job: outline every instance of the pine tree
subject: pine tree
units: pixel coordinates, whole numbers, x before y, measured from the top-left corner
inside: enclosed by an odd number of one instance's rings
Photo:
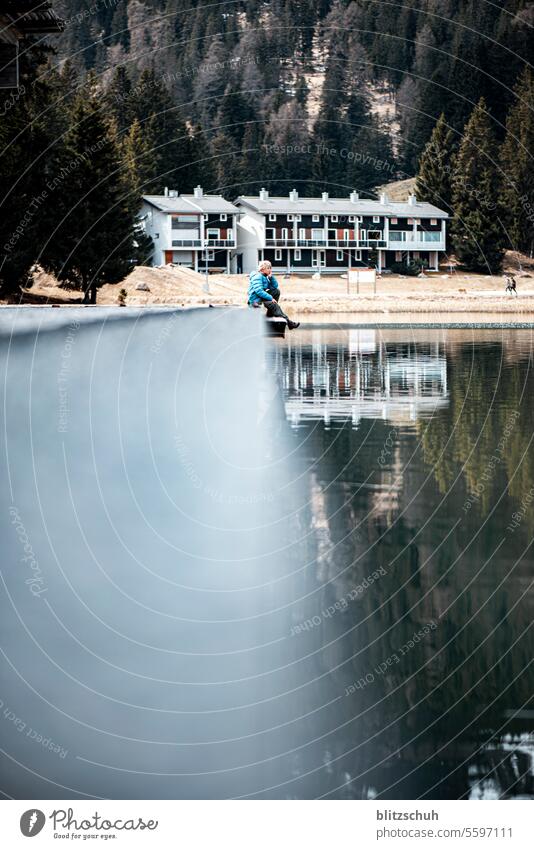
[[[458,259],[467,270],[498,273],[501,268],[504,249],[503,225],[499,218],[498,200],[499,182],[496,164],[497,156],[497,147],[485,101],[481,98],[466,126],[455,162],[452,183],[452,201],[454,210],[453,227],[453,244]]]
[[[128,184],[132,193],[138,196],[143,195],[153,176],[153,162],[149,145],[140,123],[136,118],[122,142],[122,150],[124,159],[126,176]]]
[[[511,109],[507,120],[505,140],[502,147],[501,160],[503,168],[502,191],[503,204],[502,209],[508,232],[513,248],[532,254],[534,247],[534,77],[530,69],[525,69],[515,89],[516,99],[515,105]]]
[[[111,112],[115,119],[118,129],[121,134],[127,131],[133,121],[132,106],[130,101],[132,89],[131,81],[127,71],[123,65],[119,65],[114,74],[106,93],[106,102]]]
[[[245,129],[246,122],[253,119],[254,115],[250,109],[246,96],[242,94],[238,81],[236,80],[228,83],[217,114],[217,126],[240,146],[241,146]]]
[[[309,176],[311,161],[311,148],[308,127],[308,115],[294,98],[282,106],[272,114],[266,126],[262,148],[263,154],[263,163],[262,174],[267,185],[273,193],[287,194],[288,188],[298,187],[302,189]]]
[[[211,165],[215,176],[217,192],[234,198],[239,192],[238,189],[241,182],[241,170],[240,166],[241,156],[241,150],[232,138],[223,129],[215,134],[211,144]]]
[[[20,59],[20,86],[3,99],[3,115],[0,124],[0,291],[3,295],[20,294],[20,288],[31,282],[31,268],[36,261],[44,238],[44,227],[55,205],[55,198],[47,185],[53,174],[53,153],[62,150],[63,102],[58,96],[58,76],[54,74],[50,77],[44,74],[37,78],[39,66],[45,55],[37,48],[23,53]]]
[[[197,181],[197,172],[193,162],[195,158],[193,153],[190,134],[180,114],[180,107],[175,106],[166,88],[152,69],[146,69],[130,94],[130,102],[133,119],[137,118],[142,128],[152,161],[150,182],[146,189],[153,193],[162,192],[165,186],[174,184],[182,192],[192,190]],[[147,162],[147,174],[149,169]]]
[[[416,193],[419,200],[430,203],[449,211],[451,210],[452,200],[451,182],[452,178],[454,157],[454,133],[448,126],[443,112],[435,125],[432,135],[423,152],[420,159],[416,185]]]
[[[72,111],[70,127],[65,140],[65,150],[57,160],[57,169],[53,180],[49,181],[54,198],[54,215],[50,223],[49,237],[40,259],[44,267],[55,274],[57,278],[81,289],[85,299],[95,303],[98,285],[123,279],[130,267],[134,240],[135,224],[131,200],[125,185],[123,165],[117,141],[105,112],[94,78],[90,76],[75,102]]]
[[[257,194],[264,182],[263,176],[267,171],[265,148],[265,127],[263,122],[257,120],[247,123],[243,139],[241,162],[241,174],[242,184],[238,194]]]

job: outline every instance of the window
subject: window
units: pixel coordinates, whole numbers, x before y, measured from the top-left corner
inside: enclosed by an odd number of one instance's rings
[[[382,236],[381,232],[376,230],[369,230],[368,233],[368,239],[371,240],[379,240],[383,237]]]
[[[198,215],[172,215],[172,229],[174,230],[178,229],[195,230],[199,230],[200,223]]]
[[[413,225],[414,223],[414,219],[412,218],[408,218],[407,220],[407,224],[409,225]]]
[[[320,217],[318,214],[314,214],[312,217],[312,221],[315,223],[319,222],[320,221]]]
[[[438,222],[437,223],[437,219],[434,218],[430,220],[430,224],[434,226],[436,226]]]
[[[294,260],[297,261],[301,261],[301,251],[300,249],[296,249],[294,252]]]
[[[209,228],[211,229],[207,229],[206,237],[209,239],[218,240],[220,239],[220,230],[218,229],[213,229]]]
[[[336,253],[336,260],[338,261],[342,261],[344,257],[343,251],[341,250],[337,250]]]
[[[338,215],[332,215],[330,218],[331,221],[333,222],[337,222],[338,220]]]
[[[266,239],[271,240],[275,239],[275,232],[274,228],[266,228]]]
[[[395,225],[398,224],[398,219],[396,218],[391,218],[390,223]]]
[[[357,250],[356,252],[355,250],[355,260],[357,261],[361,261],[362,257],[362,255],[361,250]]]
[[[354,222],[356,221],[356,217],[354,215],[350,215],[348,220],[350,221],[348,222]]]
[[[214,260],[215,256],[215,252],[212,250],[208,250],[206,251],[202,251],[202,259],[207,261]]]
[[[304,228],[300,228],[299,231],[299,238],[301,241],[305,241],[306,239],[306,229]]]
[[[380,216],[373,216],[373,223],[379,223],[380,221]]]
[[[299,214],[298,214],[294,216],[294,220],[298,222],[299,221],[301,221],[302,216]]]
[[[282,228],[281,233],[281,238],[285,241],[287,241],[288,237],[288,229],[286,228]]]
[[[396,251],[395,254],[395,261],[398,262],[402,262],[402,252],[400,251]]]
[[[202,216],[204,221],[208,221],[208,216],[207,214],[203,214],[203,216]]]
[[[288,214],[287,218],[289,222],[290,221],[294,221],[294,215],[292,214]]]
[[[414,251],[413,256],[414,259],[419,259],[420,257],[420,253],[418,251]]]
[[[324,240],[324,231],[321,229],[312,229],[312,239],[320,241],[320,240]]]
[[[225,213],[221,213],[220,216],[220,220],[223,221],[227,221],[227,214]]]
[[[282,250],[280,249],[276,249],[275,252],[275,261],[281,261],[282,259]]]
[[[269,221],[276,221],[276,214],[269,214]]]

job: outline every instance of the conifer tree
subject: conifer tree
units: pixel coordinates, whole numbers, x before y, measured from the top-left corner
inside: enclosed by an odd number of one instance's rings
[[[238,81],[232,81],[228,83],[217,114],[217,125],[231,138],[240,146],[242,143],[246,122],[254,117],[246,97],[241,91]]]
[[[192,163],[194,159],[190,134],[180,114],[180,108],[174,104],[167,90],[155,73],[153,69],[146,69],[131,92],[130,101],[133,119],[138,118],[152,159],[150,184],[146,187],[154,194],[163,191],[164,187],[174,184],[181,191],[191,191],[197,181],[197,173]],[[147,162],[147,174],[149,170]]]
[[[148,186],[153,176],[151,153],[150,148],[140,123],[136,117],[122,142],[122,149],[124,160],[126,177],[131,193],[139,196],[146,192]]]
[[[495,273],[500,272],[504,248],[503,227],[499,217],[498,198],[499,182],[496,164],[497,150],[490,117],[482,97],[474,110],[466,126],[455,162],[452,183],[452,199],[454,211],[453,226],[453,244],[458,259],[467,270]]]
[[[131,124],[133,119],[131,99],[132,86],[130,78],[126,69],[123,65],[119,65],[114,74],[106,93],[106,102],[111,112],[115,119],[119,132],[123,133],[127,131]]]
[[[430,139],[421,155],[416,184],[416,193],[419,200],[430,203],[449,211],[452,203],[451,186],[454,156],[454,132],[448,127],[444,114],[442,113],[435,126]]]
[[[3,99],[3,114],[0,124],[0,292],[4,295],[20,293],[20,288],[31,282],[31,267],[37,260],[43,237],[43,228],[48,219],[56,201],[47,185],[53,174],[52,153],[62,149],[63,103],[58,96],[59,85],[58,76],[36,78],[38,67],[45,57],[39,49],[23,52],[20,61],[20,86]]]
[[[104,283],[121,281],[130,268],[134,239],[135,221],[124,178],[123,164],[115,135],[103,108],[103,102],[93,77],[89,76],[72,109],[70,127],[65,140],[65,148],[58,160],[54,179],[49,181],[54,198],[54,215],[50,223],[49,237],[40,260],[44,267],[55,274],[58,279],[81,289],[85,299],[95,303],[97,288]]]
[[[503,168],[502,191],[502,211],[513,248],[532,254],[534,249],[534,76],[528,67],[521,76],[515,89],[516,101],[509,113],[506,128],[506,136],[502,147],[501,160]]]

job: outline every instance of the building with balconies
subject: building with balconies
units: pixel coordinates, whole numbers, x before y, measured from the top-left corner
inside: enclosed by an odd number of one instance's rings
[[[430,270],[438,270],[440,252],[445,250],[447,213],[431,204],[419,202],[413,194],[407,202],[391,202],[384,193],[379,200],[361,199],[354,190],[348,198],[331,198],[325,191],[320,198],[300,198],[296,190],[292,190],[287,197],[271,197],[266,189],[261,189],[258,197],[242,196],[235,201],[240,213],[237,230],[236,270],[248,272],[256,268],[260,259],[270,260],[276,272],[302,273],[307,274],[319,271],[332,274],[345,272],[350,268],[375,266],[379,272],[397,263],[411,264],[418,259],[426,261]]]
[[[192,195],[181,194],[177,191],[166,189],[163,195],[144,195],[140,218],[145,233],[151,237],[154,244],[153,265],[178,264],[198,271],[215,272],[229,272],[236,246],[236,218],[239,210],[221,196],[204,194],[202,187],[197,186]]]

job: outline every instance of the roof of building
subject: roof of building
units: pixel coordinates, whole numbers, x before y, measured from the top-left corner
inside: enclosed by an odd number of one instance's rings
[[[260,213],[334,214],[349,215],[381,215],[385,214],[402,217],[418,217],[449,218],[448,213],[431,204],[424,202],[417,202],[413,204],[406,202],[395,202],[387,200],[383,203],[379,200],[361,199],[353,201],[348,198],[308,198],[304,197],[293,200],[287,197],[269,197],[262,199],[258,196],[240,196],[234,201],[238,205],[245,205]]]
[[[218,195],[207,195],[203,194],[200,198],[194,195],[179,195],[175,196],[159,195],[144,195],[143,198],[146,202],[167,213],[222,213],[235,214],[240,211],[234,205]]]
[[[2,11],[2,33],[4,25],[7,29],[11,28],[20,36],[37,34],[58,33],[64,29],[64,22],[57,16],[48,0],[37,3],[30,0],[4,0]]]

